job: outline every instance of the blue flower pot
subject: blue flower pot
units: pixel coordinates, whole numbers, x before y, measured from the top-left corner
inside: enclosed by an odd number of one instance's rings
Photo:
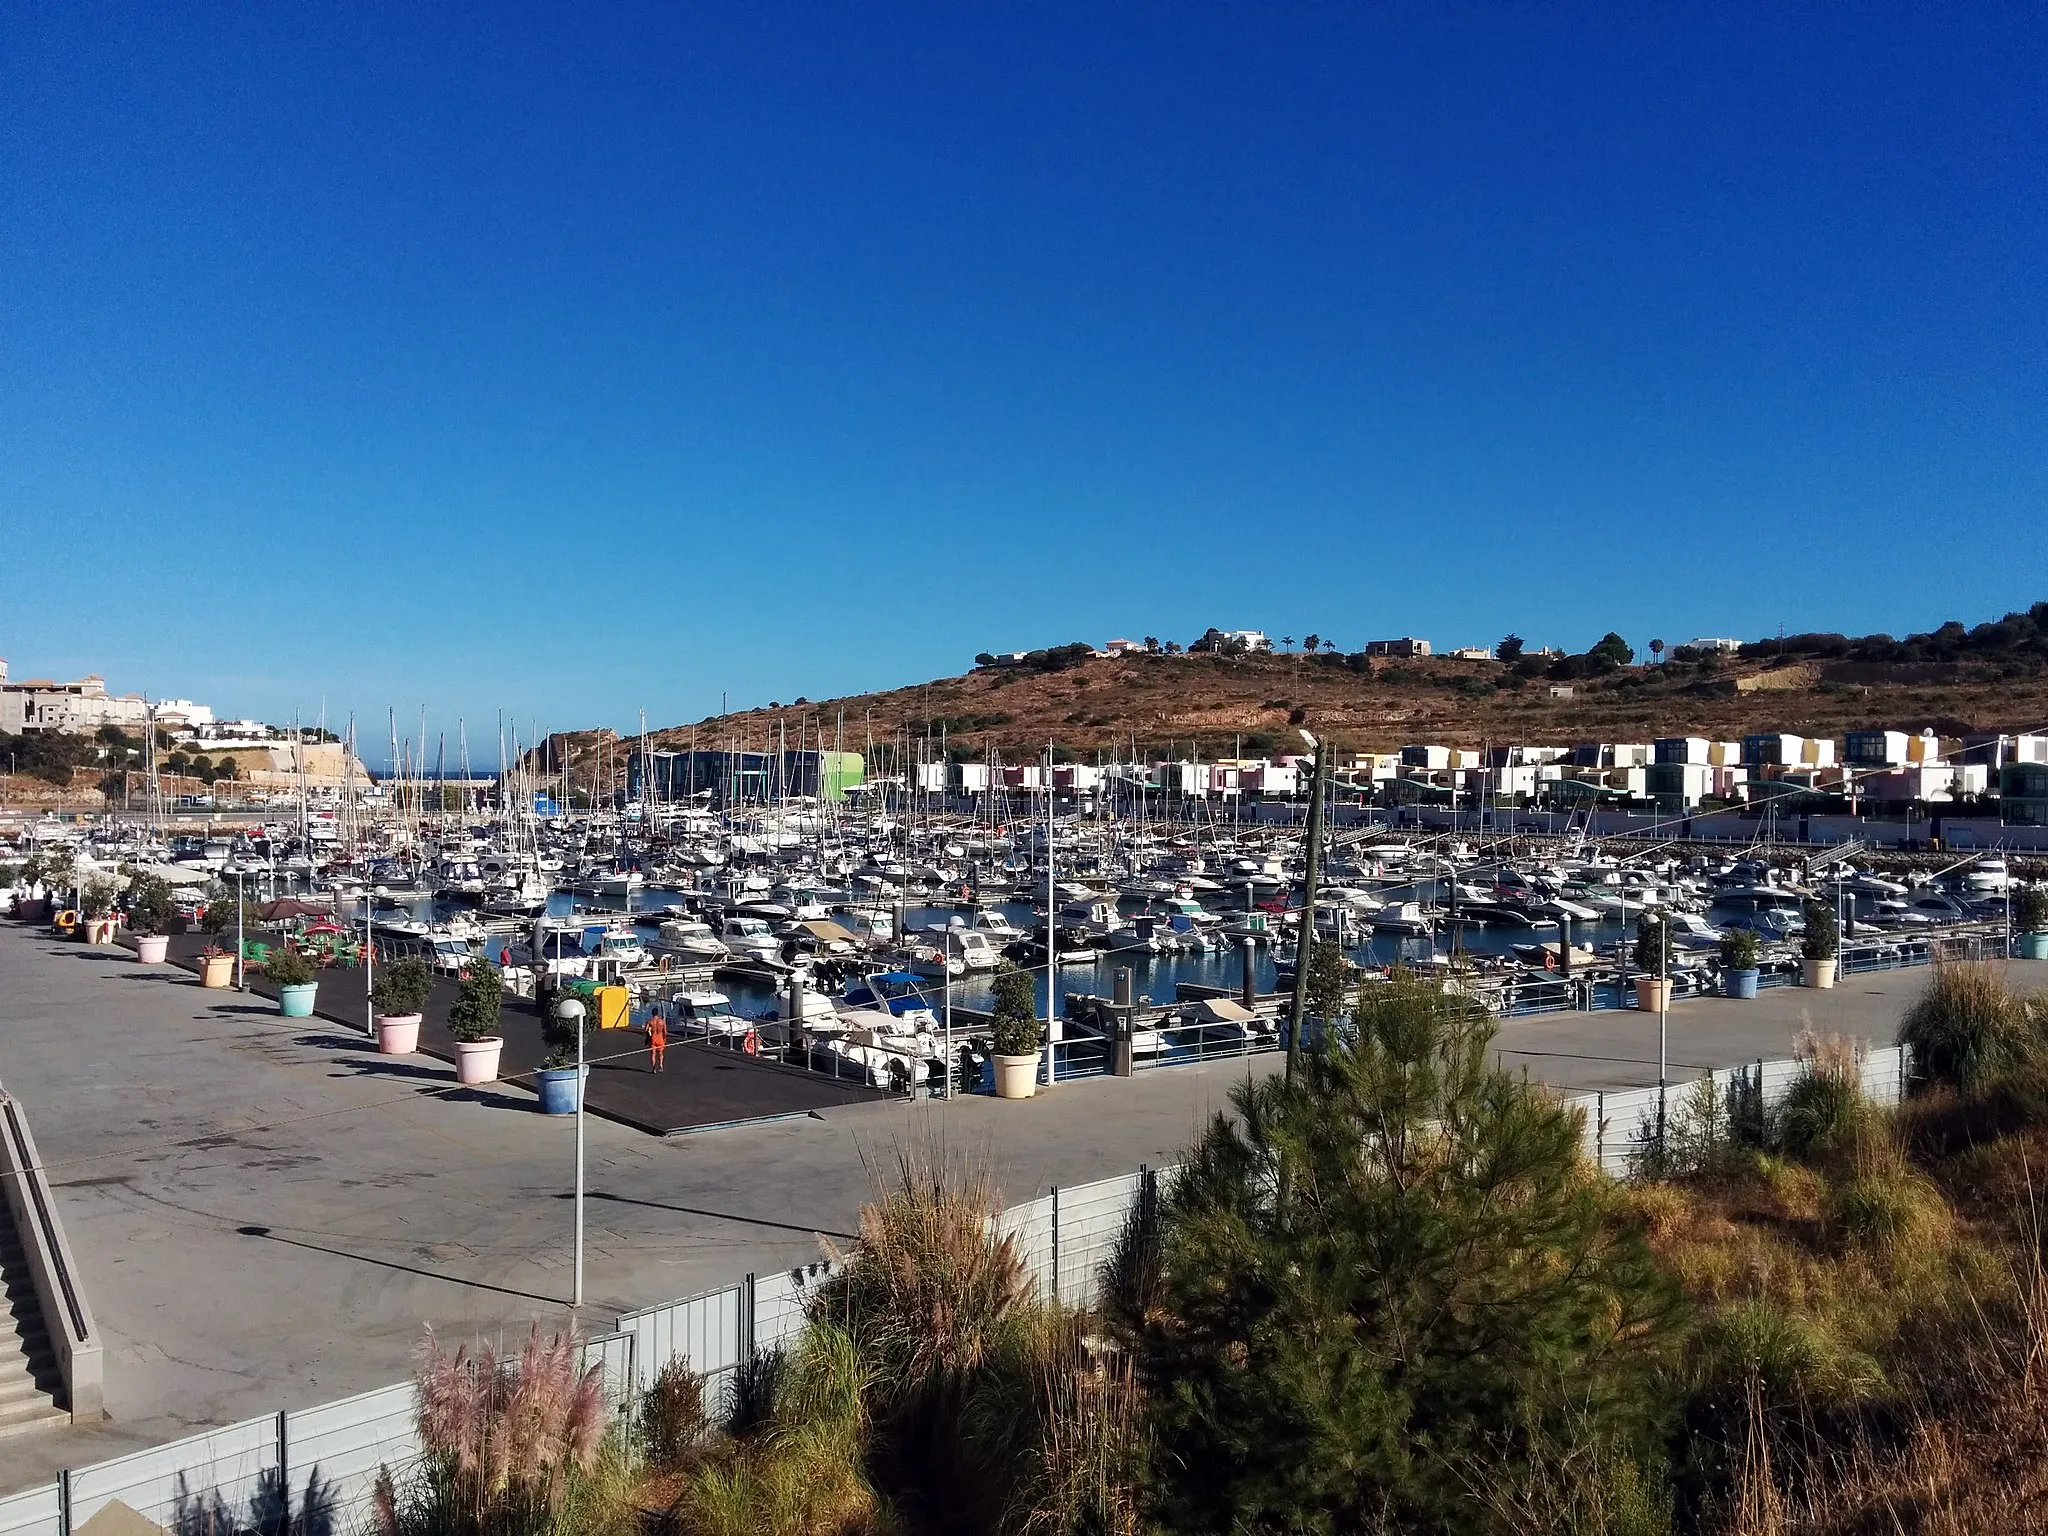
[[[1728,998],[1751,1000],[1757,997],[1760,971],[1756,968],[1744,969],[1724,969],[1721,974],[1724,996]]]
[[[285,986],[279,988],[279,1005],[281,1013],[286,1017],[299,1018],[310,1017],[313,1013],[318,982]]]
[[[572,1115],[577,1112],[580,1098],[580,1076],[588,1076],[588,1065],[580,1068],[574,1066],[540,1069],[536,1075],[542,1113],[552,1115]]]
[[[2016,942],[2016,953],[2019,957],[2034,960],[2048,960],[2048,932],[2023,934],[2018,936]]]

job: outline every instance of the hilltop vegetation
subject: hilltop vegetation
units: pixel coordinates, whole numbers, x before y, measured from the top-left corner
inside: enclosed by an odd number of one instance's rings
[[[1903,638],[1806,633],[1750,642],[1732,654],[1673,646],[1649,661],[1651,643],[1609,634],[1583,654],[1537,655],[1508,635],[1494,660],[1373,657],[1308,636],[1298,649],[1246,653],[1209,632],[1183,649],[1168,642],[1118,657],[1100,657],[1079,641],[1028,653],[1020,665],[998,665],[988,652],[968,674],[869,694],[768,706],[653,732],[655,746],[770,746],[780,739],[859,751],[874,744],[881,765],[917,755],[924,737],[957,759],[1036,757],[1049,742],[1076,759],[1107,752],[1254,756],[1299,749],[1294,727],[1305,724],[1352,750],[1389,750],[1416,739],[1468,745],[1646,739],[1681,732],[1725,739],[1767,729],[1826,736],[1871,726],[1958,735],[1971,731],[2031,729],[2048,721],[2048,602],[1971,628],[1955,621]],[[550,747],[582,779],[591,771],[591,748],[606,732],[557,736]]]

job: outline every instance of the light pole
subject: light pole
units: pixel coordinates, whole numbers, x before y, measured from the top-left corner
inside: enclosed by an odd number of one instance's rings
[[[585,1046],[583,1024],[586,1005],[574,995],[561,998],[555,1005],[556,1016],[575,1032],[577,1041],[577,1101],[575,1135],[574,1182],[574,1258],[571,1307],[580,1308],[583,1298],[584,1246],[584,1173],[585,1169],[584,1098]]]
[[[237,890],[236,926],[237,941],[236,960],[236,986],[238,991],[246,992],[244,921],[245,894],[243,873],[237,869],[235,875]]]

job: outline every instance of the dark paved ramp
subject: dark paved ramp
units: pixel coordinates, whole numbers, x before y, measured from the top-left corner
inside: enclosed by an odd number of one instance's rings
[[[882,1101],[895,1097],[865,1085],[702,1043],[671,1042],[663,1072],[653,1073],[645,1037],[638,1030],[612,1030],[590,1033],[589,1111],[652,1134],[661,1135],[798,1116],[845,1105]],[[538,1013],[533,1003],[506,996],[501,1015],[501,1082],[529,1088],[547,1052]],[[367,1035],[368,1011],[360,969],[332,969],[321,972],[315,1015]],[[421,1025],[421,1053],[453,1064],[456,1049],[446,1021],[458,989],[453,979],[438,976]],[[205,938],[179,934],[170,940],[170,962],[196,974]],[[253,969],[247,979],[252,993],[274,1000],[277,988]]]

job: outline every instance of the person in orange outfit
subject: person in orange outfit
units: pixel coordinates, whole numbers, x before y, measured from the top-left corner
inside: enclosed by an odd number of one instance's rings
[[[650,1013],[647,1027],[652,1071],[659,1072],[665,1070],[665,1056],[667,1045],[667,1034],[666,1021],[661,1007],[657,1005]]]

